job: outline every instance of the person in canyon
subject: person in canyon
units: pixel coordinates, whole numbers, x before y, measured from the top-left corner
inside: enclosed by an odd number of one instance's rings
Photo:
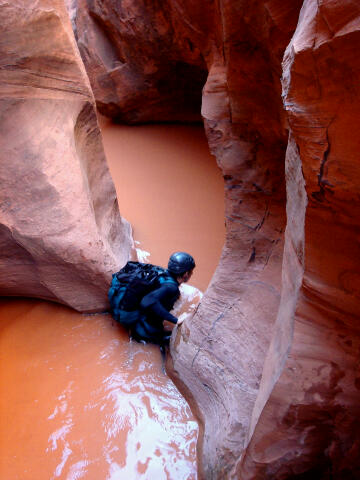
[[[192,256],[185,252],[176,252],[170,256],[167,272],[169,274],[157,289],[144,296],[140,303],[141,317],[131,331],[131,336],[137,341],[154,343],[163,347],[169,344],[171,332],[164,328],[163,321],[165,320],[178,325],[183,322],[170,313],[176,301],[180,295],[179,285],[188,282],[192,274],[195,267],[195,262]]]

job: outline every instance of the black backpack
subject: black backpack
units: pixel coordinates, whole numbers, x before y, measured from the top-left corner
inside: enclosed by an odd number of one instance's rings
[[[132,328],[139,319],[141,315],[139,309],[142,298],[149,293],[159,287],[164,283],[169,282],[177,284],[176,280],[164,268],[157,266],[133,261],[129,261],[121,270],[112,276],[112,282],[108,292],[112,315],[115,320],[127,328]]]

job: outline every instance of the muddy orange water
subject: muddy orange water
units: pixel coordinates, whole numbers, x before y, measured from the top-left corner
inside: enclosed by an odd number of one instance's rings
[[[124,330],[107,315],[83,315],[59,305],[33,300],[12,301],[2,299],[0,303],[0,388],[0,479],[5,480],[41,480],[60,479],[73,480],[192,479],[196,478],[195,450],[197,433],[197,425],[187,404],[168,377],[163,373],[159,347],[130,342]]]
[[[196,480],[196,454],[197,424],[186,402],[164,372],[158,347],[130,342],[125,331],[107,315],[83,315],[63,306],[35,300],[0,299],[0,480],[17,480],[83,479],[90,480]],[[223,240],[223,204],[222,181],[213,158],[209,155],[202,128],[175,126],[121,127],[102,122],[106,153],[117,188],[122,213],[132,223],[139,250],[150,252],[146,260],[163,265],[173,250],[186,250],[192,252],[198,264],[192,283],[205,290],[217,263]],[[198,301],[196,294],[186,285],[187,305],[177,307],[176,315],[189,315]]]
[[[175,251],[187,251],[193,255],[198,265],[190,282],[204,292],[207,287],[218,263],[225,237],[224,216],[224,191],[223,180],[214,158],[210,155],[204,131],[201,126],[167,125],[121,126],[112,124],[102,117],[100,121],[106,155],[110,169],[117,191],[121,214],[132,224],[134,237],[140,249],[151,254],[145,257],[148,262],[166,266],[169,255]]]

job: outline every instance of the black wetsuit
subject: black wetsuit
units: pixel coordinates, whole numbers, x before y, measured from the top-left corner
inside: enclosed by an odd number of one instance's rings
[[[140,310],[142,314],[140,319],[133,330],[132,335],[138,340],[143,340],[161,345],[168,344],[171,333],[164,330],[163,321],[166,320],[176,324],[178,319],[169,312],[173,308],[175,301],[179,298],[180,294],[179,287],[176,281],[164,283],[157,289],[144,296],[140,305]]]

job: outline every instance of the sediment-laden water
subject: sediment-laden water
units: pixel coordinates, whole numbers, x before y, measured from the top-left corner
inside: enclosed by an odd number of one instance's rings
[[[171,381],[163,372],[159,347],[130,342],[124,330],[107,315],[83,315],[63,306],[35,300],[2,300],[0,302],[0,386],[1,390],[0,405],[1,428],[0,433],[0,478],[6,480],[39,480],[62,479],[70,480],[169,479],[196,479],[196,448],[197,425],[187,404]]]
[[[117,191],[121,214],[132,224],[138,248],[151,254],[146,257],[149,262],[166,266],[169,255],[175,251],[187,251],[193,255],[196,261],[197,266],[190,283],[205,292],[218,263],[225,237],[224,214],[224,194],[223,179],[214,157],[210,155],[204,131],[201,126],[165,125],[121,126],[112,124],[107,120],[100,118],[106,156]]]
[[[63,306],[37,300],[0,299],[0,478],[5,480],[79,480],[129,480],[196,480],[196,454],[197,424],[186,402],[165,373],[158,347],[130,342],[127,334],[108,314],[84,315]],[[179,250],[189,251],[196,259],[197,267],[191,283],[202,290],[206,289],[218,261],[224,237],[223,214],[223,189],[221,176],[209,152],[203,130],[199,127],[161,125],[134,127],[115,126],[102,119],[102,129],[106,153],[117,190],[121,212],[132,224],[137,248],[142,260],[165,266],[171,252]],[[182,288],[182,301],[176,306],[175,315],[191,315],[202,296],[196,288],[185,284]]]

